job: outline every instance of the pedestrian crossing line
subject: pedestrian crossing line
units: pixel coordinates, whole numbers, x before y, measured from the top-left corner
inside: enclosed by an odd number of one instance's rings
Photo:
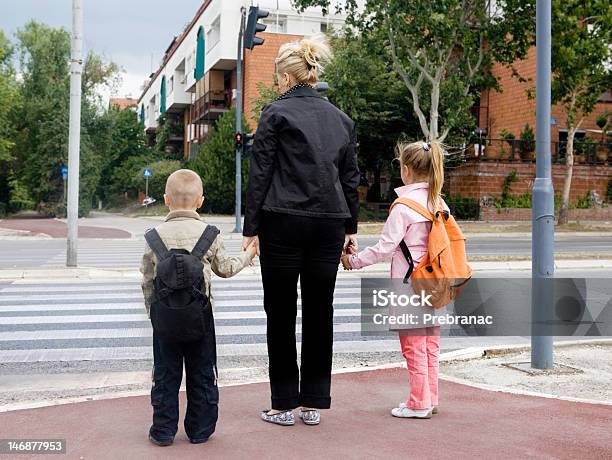
[[[106,314],[98,315],[36,316],[22,316],[0,317],[0,325],[37,324],[54,323],[93,323],[116,322],[145,321],[150,321],[144,312],[141,314],[120,314],[110,315]],[[214,312],[215,319],[243,319],[266,318],[265,312],[263,311],[250,311]],[[358,316],[361,314],[359,309],[338,309],[334,311],[334,316]],[[299,309],[296,317],[301,317],[302,315]]]
[[[138,346],[133,347],[70,348],[56,349],[1,350],[0,351],[0,362],[5,363],[87,361],[120,360],[152,360],[152,346]],[[391,340],[355,340],[339,341],[334,343],[334,353],[396,352],[400,349],[396,339]],[[217,344],[217,355],[222,357],[267,355],[267,345],[263,343],[237,344]],[[297,347],[298,351],[302,348],[298,341]]]
[[[130,338],[148,338],[152,337],[152,327],[140,328],[104,329],[87,329],[55,330],[33,331],[16,331],[0,332],[0,342],[9,341],[63,340],[70,339],[107,339]],[[266,333],[266,324],[260,325],[220,326],[215,327],[215,335],[220,336],[261,335]],[[340,323],[334,325],[334,333],[356,333],[361,332],[361,323]],[[301,334],[301,322],[296,325],[296,333]]]

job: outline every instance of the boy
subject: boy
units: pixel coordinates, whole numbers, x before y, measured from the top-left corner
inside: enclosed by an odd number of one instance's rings
[[[178,427],[178,395],[182,378],[184,361],[186,375],[187,407],[184,423],[185,430],[192,443],[205,443],[215,430],[218,413],[218,395],[216,365],[216,348],[210,291],[211,271],[224,278],[233,276],[250,263],[256,252],[253,244],[238,256],[229,257],[215,227],[204,224],[195,210],[203,205],[203,187],[200,177],[192,170],[182,169],[171,174],[167,180],[163,201],[170,211],[164,222],[144,235],[147,241],[141,269],[143,275],[142,286],[147,313],[153,322],[154,383],[151,393],[151,401],[153,408],[153,423],[149,431],[149,440],[156,445],[165,446],[172,444]]]

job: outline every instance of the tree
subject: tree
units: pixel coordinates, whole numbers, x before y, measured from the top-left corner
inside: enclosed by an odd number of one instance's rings
[[[328,99],[355,120],[359,144],[359,161],[361,170],[373,171],[376,175],[373,190],[379,190],[380,171],[390,167],[394,154],[394,146],[399,138],[420,138],[420,131],[417,120],[412,116],[410,95],[407,89],[397,77],[391,66],[378,51],[380,41],[367,40],[362,36],[356,36],[348,31],[347,35],[330,38],[334,57],[326,66],[322,78],[329,83]]]
[[[21,104],[14,122],[17,133],[12,164],[12,173],[19,181],[19,185],[26,188],[40,212],[52,215],[63,211],[61,166],[66,164],[68,147],[70,34],[64,29],[51,27],[32,21],[16,32],[20,61],[21,80],[20,91]],[[84,63],[81,134],[80,205],[82,215],[89,211],[98,184],[103,164],[105,143],[98,141],[98,118],[101,114],[99,88],[113,84],[118,69],[115,64],[106,62],[91,52]]]
[[[221,116],[204,143],[200,148],[197,156],[192,164],[193,168],[202,178],[206,200],[205,207],[216,213],[233,213],[235,204],[235,147],[234,140],[236,111],[232,109]],[[248,175],[248,160],[243,156],[242,171],[242,193],[245,194]],[[248,126],[243,116],[244,133],[250,133]]]
[[[413,110],[419,121],[419,125],[425,138],[443,141],[452,129],[463,123],[481,88],[495,86],[495,81],[488,71],[492,62],[510,63],[526,55],[534,29],[535,0],[502,0],[494,2],[487,0],[440,0],[436,1],[410,0],[367,0],[364,7],[360,9],[358,0],[347,0],[342,3],[336,2],[338,12],[344,9],[348,16],[348,24],[355,27],[366,37],[384,31],[386,35],[386,48],[379,51],[386,54],[411,96]],[[329,9],[330,0],[294,0],[297,7],[321,6],[326,14]]]
[[[576,132],[583,122],[585,117],[593,111],[601,95],[612,87],[611,57],[612,29],[612,4],[605,0],[553,0],[552,40],[552,102],[560,104],[564,112],[568,129],[566,155],[566,168],[559,219],[560,224],[567,223],[574,158],[574,141]]]

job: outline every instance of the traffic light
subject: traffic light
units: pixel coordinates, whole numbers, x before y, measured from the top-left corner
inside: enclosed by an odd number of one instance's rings
[[[242,147],[243,136],[242,133],[236,133],[235,136],[235,145],[237,149],[241,149]]]
[[[256,46],[264,44],[264,39],[256,36],[257,32],[265,32],[267,25],[256,22],[260,19],[268,17],[269,12],[258,7],[251,6],[249,9],[248,20],[244,40],[244,47],[252,50]]]

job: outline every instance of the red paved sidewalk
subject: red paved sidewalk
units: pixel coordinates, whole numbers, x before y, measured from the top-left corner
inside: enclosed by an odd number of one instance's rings
[[[472,458],[538,458],[597,459],[612,458],[612,406],[586,404],[492,392],[442,381],[440,414],[429,420],[396,419],[390,416],[389,409],[405,396],[407,376],[402,368],[334,375],[333,383],[333,409],[324,412],[321,426],[305,426],[298,419],[294,427],[282,427],[264,423],[258,419],[259,410],[268,406],[268,384],[240,385],[221,389],[220,418],[215,435],[204,445],[190,445],[181,426],[173,446],[162,448],[151,445],[146,438],[151,415],[148,397],[133,397],[96,401],[37,409],[0,413],[1,438],[67,438],[67,458],[102,459],[206,458],[221,459],[250,458],[254,459],[305,458],[341,459]]]
[[[49,235],[53,238],[66,238],[67,234],[67,227],[64,222],[50,218],[18,218],[10,219],[0,220],[0,228],[25,231],[30,232],[33,236],[41,234]],[[131,238],[131,233],[120,229],[89,226],[79,226],[79,238]]]

